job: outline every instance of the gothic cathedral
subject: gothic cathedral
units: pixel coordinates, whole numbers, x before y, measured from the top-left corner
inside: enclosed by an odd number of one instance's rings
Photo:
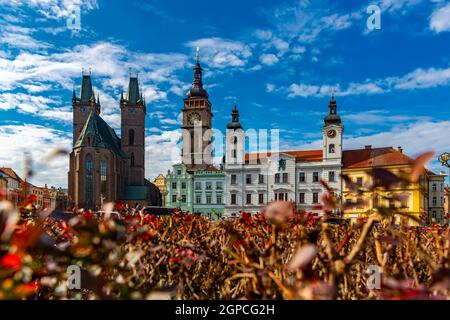
[[[114,129],[107,124],[100,115],[101,111],[100,98],[95,96],[90,73],[82,75],[81,91],[79,96],[73,91],[72,103],[73,111],[73,148],[70,155],[69,174],[69,196],[72,205],[81,208],[99,209],[103,203],[120,200],[132,206],[137,204],[146,205],[161,205],[161,196],[157,188],[145,178],[145,127],[146,103],[139,89],[138,78],[130,76],[128,90],[126,98],[121,95],[120,103],[121,121],[121,137],[119,138]]]

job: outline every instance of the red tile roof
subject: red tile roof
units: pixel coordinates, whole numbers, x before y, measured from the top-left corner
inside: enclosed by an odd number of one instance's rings
[[[397,150],[391,147],[386,147],[384,148],[369,148],[353,150],[349,150],[343,151],[343,159],[342,159],[344,168],[356,168],[373,167],[395,165],[408,165],[412,164],[414,160],[408,156]]]
[[[250,156],[252,159],[256,159],[260,160],[266,158],[267,156],[269,157],[276,154],[287,154],[295,157],[296,161],[297,162],[318,161],[322,161],[322,150],[298,150],[294,151],[283,151],[272,153],[273,152],[263,153],[247,153],[245,156],[245,160],[247,164],[250,160]]]
[[[355,168],[372,167],[394,165],[408,165],[412,164],[414,160],[412,158],[396,149],[389,147],[385,147],[383,148],[368,148],[352,150],[343,150],[343,159],[342,159],[344,168]],[[254,159],[258,159],[258,161],[274,154],[287,154],[295,157],[296,161],[297,162],[322,161],[323,157],[322,150],[295,150],[293,151],[282,151],[274,153],[270,152],[266,153],[248,153],[244,156],[247,164],[250,159],[250,155]]]
[[[21,182],[22,180],[16,173],[12,168],[1,167],[0,169],[0,173],[1,172],[18,181]]]

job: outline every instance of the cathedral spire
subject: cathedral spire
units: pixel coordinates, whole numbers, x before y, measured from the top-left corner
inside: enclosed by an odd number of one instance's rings
[[[206,91],[203,87],[203,83],[202,78],[203,69],[201,67],[199,59],[199,48],[197,48],[196,57],[196,63],[194,69],[194,76],[191,89],[188,93],[188,97],[208,97],[208,93]]]
[[[83,69],[82,76],[82,82],[81,87],[80,98],[82,102],[88,102],[92,96],[93,92],[92,86],[91,75],[89,74],[84,74],[84,70]]]
[[[140,93],[139,89],[138,76],[134,77],[130,74],[128,90],[128,95],[127,97],[128,103],[133,105],[138,103],[137,102],[141,99],[139,99]]]

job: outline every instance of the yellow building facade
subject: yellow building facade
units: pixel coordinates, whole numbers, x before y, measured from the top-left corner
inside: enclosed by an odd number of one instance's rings
[[[343,167],[342,174],[349,178],[343,179],[342,200],[346,208],[343,213],[344,218],[354,221],[359,218],[368,216],[376,210],[381,210],[395,207],[395,211],[423,220],[427,220],[428,181],[426,172],[421,176],[418,181],[404,184],[394,184],[388,189],[381,187],[371,188],[374,184],[374,178],[372,173],[374,168],[382,168],[394,174],[398,174],[402,171],[406,171],[410,169],[413,162],[413,159],[404,154],[401,149],[387,148],[373,148],[367,145],[364,149],[344,151],[343,160]],[[401,219],[401,215],[395,215],[395,223],[399,223]],[[409,219],[409,224],[413,225],[416,224],[413,220]]]
[[[163,174],[159,174],[154,180],[154,183],[156,187],[160,190],[162,197],[162,206],[165,207],[166,205],[166,179]]]

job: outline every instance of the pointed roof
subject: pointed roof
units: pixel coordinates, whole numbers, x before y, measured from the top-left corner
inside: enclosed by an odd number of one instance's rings
[[[128,92],[128,96],[127,96],[129,105],[130,104],[137,104],[137,103],[140,99],[140,94],[139,89],[138,78],[136,77],[130,77],[129,81]]]
[[[93,139],[89,146],[98,148],[102,148],[109,149],[118,155],[124,158],[129,157],[120,149],[120,140],[113,129],[95,112],[91,111],[82,130],[78,139],[73,148],[78,148],[88,146],[88,137],[92,137]]]
[[[22,180],[18,174],[11,168],[7,167],[0,167],[0,173],[4,173],[3,174],[8,176],[13,179],[18,180],[16,181],[22,182]]]
[[[189,98],[194,97],[201,97],[208,98],[208,94],[206,90],[203,88],[202,75],[202,69],[199,60],[198,48],[197,50],[196,59],[196,63],[194,69],[194,76],[191,88],[188,93],[187,95]]]
[[[334,124],[341,124],[341,119],[339,115],[337,113],[337,106],[336,101],[333,94],[329,103],[329,113],[324,119],[324,121],[325,125]]]
[[[227,129],[231,129],[235,130],[238,129],[242,129],[242,126],[239,121],[239,112],[237,108],[237,101],[235,101],[233,110],[232,111],[232,122],[228,123],[227,128]]]
[[[92,83],[90,74],[86,75],[83,74],[82,78],[81,91],[80,96],[80,100],[83,102],[88,102],[91,98],[93,94]]]

